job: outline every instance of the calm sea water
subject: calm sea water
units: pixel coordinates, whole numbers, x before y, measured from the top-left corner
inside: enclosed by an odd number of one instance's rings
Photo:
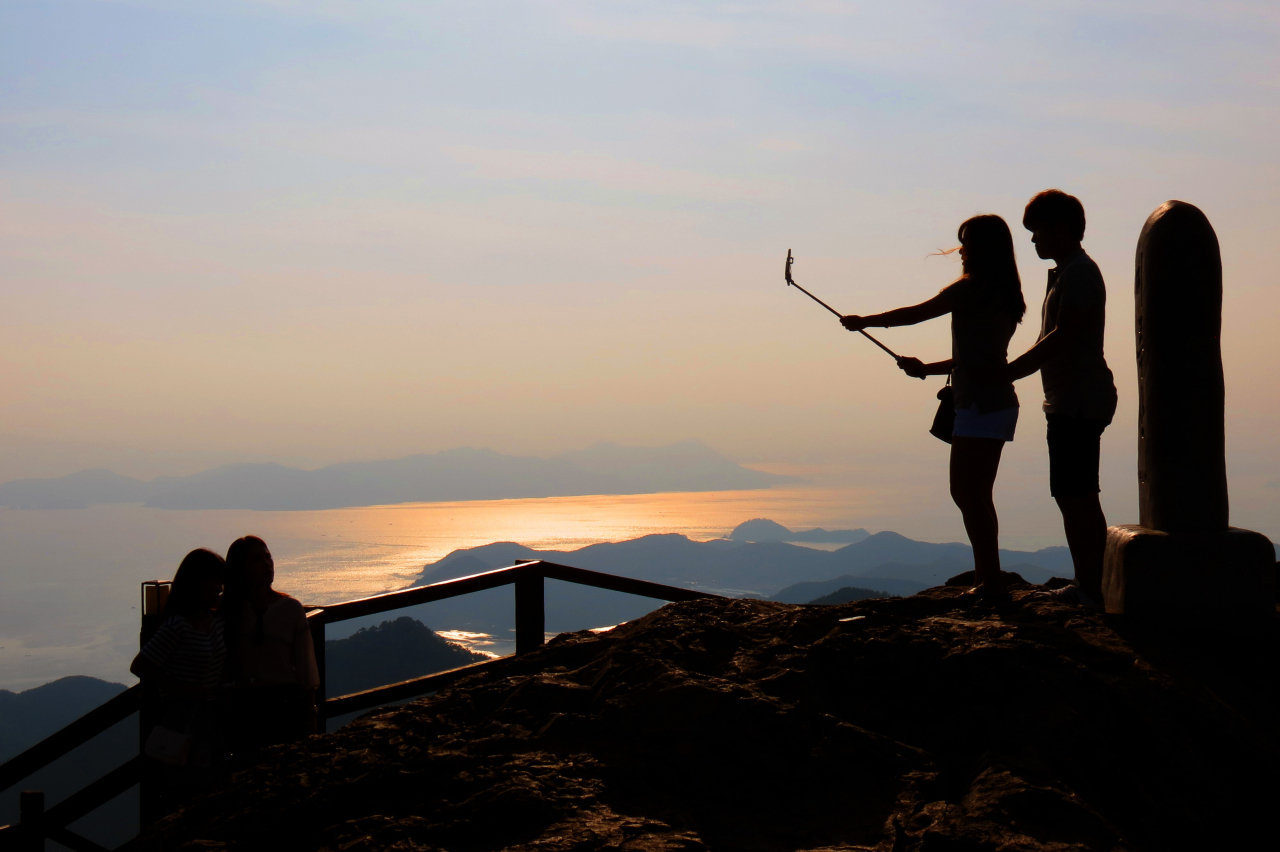
[[[34,511],[0,509],[0,689],[21,690],[70,674],[86,674],[120,682],[133,682],[126,668],[137,648],[139,584],[144,580],[170,578],[184,553],[201,545],[223,553],[232,539],[250,532],[266,539],[277,559],[277,587],[309,603],[330,603],[405,587],[427,565],[455,550],[496,541],[516,541],[535,548],[569,550],[604,541],[621,541],[652,533],[681,533],[699,541],[722,537],[744,520],[765,516],[792,528],[860,526],[881,512],[872,489],[806,488],[749,491],[577,497],[401,505],[306,512],[164,511],[133,505],[103,505],[82,510]]]

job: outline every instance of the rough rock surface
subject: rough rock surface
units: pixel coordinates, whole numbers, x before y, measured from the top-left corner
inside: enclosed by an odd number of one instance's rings
[[[1277,640],[1151,633],[1038,596],[1024,585],[1009,604],[970,603],[957,588],[937,588],[913,597],[818,607],[749,600],[708,600],[672,605],[604,634],[574,633],[424,700],[371,713],[342,731],[273,750],[268,761],[152,828],[140,841],[141,849],[543,851],[710,849],[773,850],[1111,850],[1242,849],[1273,845],[1280,762],[1276,733]]]

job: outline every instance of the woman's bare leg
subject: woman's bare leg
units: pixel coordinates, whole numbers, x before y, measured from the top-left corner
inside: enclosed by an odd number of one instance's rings
[[[962,513],[964,523],[974,554],[976,584],[980,586],[987,584],[1002,585],[998,549],[998,521],[993,500],[993,488],[1004,444],[1004,440],[988,438],[954,437],[951,447],[950,462],[950,485],[952,498]]]

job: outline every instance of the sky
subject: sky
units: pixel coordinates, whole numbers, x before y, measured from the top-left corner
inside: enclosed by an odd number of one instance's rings
[[[1107,352],[1121,395],[1120,411],[1104,439],[1104,504],[1112,521],[1136,521],[1132,272],[1135,241],[1149,212],[1171,197],[1201,206],[1221,239],[1225,279],[1223,329],[1233,521],[1280,538],[1280,349],[1274,329],[1280,298],[1274,259],[1280,207],[1280,8],[1273,3],[1103,2],[430,2],[8,0],[0,10],[0,479],[60,475],[91,466],[149,478],[241,460],[308,466],[473,446],[542,456],[606,440],[650,446],[696,437],[739,462],[830,482],[887,488],[936,479],[944,502],[946,447],[927,435],[939,383],[905,379],[888,357],[781,282],[783,256],[794,249],[796,279],[846,313],[870,313],[925,300],[959,274],[955,259],[929,255],[954,244],[957,224],[974,213],[997,212],[1013,225],[1030,313],[1010,346],[1016,355],[1034,342],[1045,271],[1018,223],[1025,200],[1047,186],[1078,194],[1089,213],[1085,244],[1109,282]],[[1000,475],[1016,529],[1058,529],[1047,486],[1038,376],[1018,383],[1023,420]],[[894,350],[934,361],[950,354],[946,320],[878,335]]]

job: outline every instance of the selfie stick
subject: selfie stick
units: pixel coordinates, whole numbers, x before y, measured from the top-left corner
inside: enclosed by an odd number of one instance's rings
[[[799,285],[792,279],[791,268],[793,261],[792,253],[789,248],[786,260],[785,273],[785,278],[787,285],[795,287],[838,317],[843,317],[840,313]],[[859,331],[881,349],[892,356],[896,360],[902,360],[899,356],[864,330]]]

